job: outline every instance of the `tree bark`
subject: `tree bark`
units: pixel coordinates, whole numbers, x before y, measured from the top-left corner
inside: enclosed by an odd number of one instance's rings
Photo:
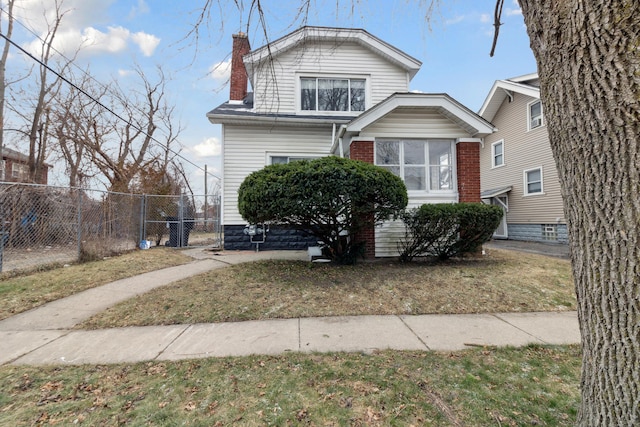
[[[636,0],[567,0],[557,1],[519,0],[538,66],[547,127],[561,182],[578,305],[583,355],[582,378],[582,400],[578,418],[578,426],[640,426],[640,91],[640,2]]]

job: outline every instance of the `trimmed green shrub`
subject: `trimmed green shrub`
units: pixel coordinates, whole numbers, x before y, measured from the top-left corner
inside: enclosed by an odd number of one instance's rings
[[[364,246],[353,239],[359,231],[385,220],[398,217],[407,205],[407,190],[402,180],[385,169],[364,162],[331,156],[309,161],[298,161],[287,164],[271,165],[250,174],[242,183],[238,192],[238,208],[243,218],[251,223],[270,223],[285,224],[313,235],[326,246],[326,254],[335,261],[343,263],[354,263],[358,255],[364,252]]]
[[[478,203],[460,203],[456,204],[426,204],[414,209],[406,211],[400,216],[405,225],[405,238],[399,243],[400,257],[402,261],[410,261],[417,256],[428,256],[443,260],[475,251],[484,243],[488,241],[499,224],[503,214],[502,208],[495,206]]]

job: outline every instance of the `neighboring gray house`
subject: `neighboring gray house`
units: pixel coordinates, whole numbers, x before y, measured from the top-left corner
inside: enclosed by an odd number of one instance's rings
[[[481,196],[484,202],[500,206],[506,211],[501,225],[496,231],[493,237],[517,240],[567,242],[567,232],[559,180],[550,145],[541,102],[538,74],[527,75],[495,82],[478,114],[498,128],[496,132],[487,136],[481,149]]]
[[[385,167],[403,178],[408,188],[410,206],[439,202],[480,201],[480,181],[479,150],[482,139],[495,130],[489,122],[445,94],[409,93],[409,83],[420,68],[421,62],[361,29],[303,27],[261,48],[251,51],[246,34],[234,34],[229,101],[206,114],[212,124],[222,124],[223,170],[223,203],[224,249],[252,249],[251,241],[244,232],[246,223],[238,212],[237,190],[247,175],[270,164],[333,155],[358,159]],[[403,231],[397,223],[387,223],[365,233],[367,257],[394,256],[398,254],[397,242]],[[272,226],[262,249],[306,249],[310,242],[298,233]],[[247,91],[249,80],[254,92]]]

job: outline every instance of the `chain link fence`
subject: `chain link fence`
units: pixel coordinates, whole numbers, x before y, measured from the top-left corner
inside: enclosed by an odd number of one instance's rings
[[[220,246],[222,241],[220,219],[220,195],[196,196],[160,196],[127,194],[74,188],[12,183],[0,183],[0,271],[9,271],[39,268],[46,265],[95,260],[139,247],[164,246],[180,247],[191,246]]]

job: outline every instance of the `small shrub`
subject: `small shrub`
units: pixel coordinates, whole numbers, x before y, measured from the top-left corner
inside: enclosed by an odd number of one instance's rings
[[[414,209],[405,211],[401,218],[405,225],[405,237],[399,244],[401,261],[410,261],[417,256],[430,256],[442,260],[476,251],[482,244],[488,241],[499,224],[503,214],[502,208],[495,206],[478,203],[460,203],[456,204],[426,204]]]

